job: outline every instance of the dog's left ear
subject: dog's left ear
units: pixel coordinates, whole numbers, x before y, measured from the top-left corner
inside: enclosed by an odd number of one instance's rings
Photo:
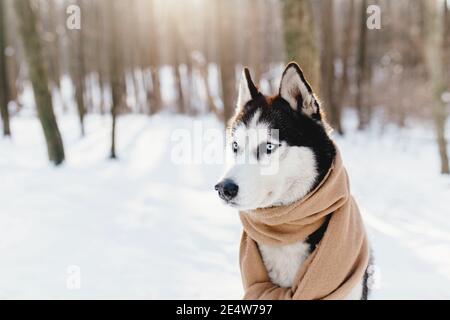
[[[297,63],[291,61],[284,70],[279,90],[279,95],[288,102],[292,109],[296,111],[301,111],[314,118],[320,120],[321,118],[319,104],[309,84],[306,80],[301,69]]]
[[[239,91],[237,103],[236,108],[238,111],[244,107],[250,101],[255,98],[259,93],[259,92],[252,79],[249,70],[246,66],[243,70],[239,87]]]

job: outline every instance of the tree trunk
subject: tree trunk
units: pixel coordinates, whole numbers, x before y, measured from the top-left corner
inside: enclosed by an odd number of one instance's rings
[[[263,47],[261,42],[264,40],[264,36],[261,31],[261,4],[265,5],[259,0],[249,0],[248,16],[249,15],[248,19],[250,23],[249,29],[251,30],[248,41],[249,59],[249,64],[251,68],[252,79],[257,86],[259,86],[261,79],[262,72],[263,54]]]
[[[311,4],[309,0],[284,0],[283,14],[285,43],[288,61],[297,61],[302,68],[306,78],[316,91],[320,90],[320,59],[316,42],[315,32],[312,8]]]
[[[358,51],[357,60],[358,58],[357,67],[357,81],[356,106],[358,114],[358,129],[361,130],[367,126],[368,122],[366,111],[367,107],[365,98],[367,81],[367,37],[366,12],[367,6],[367,0],[363,0],[361,4],[360,13],[360,21],[359,26],[360,32],[359,36]]]
[[[61,89],[61,70],[62,66],[61,57],[61,43],[60,36],[58,31],[59,27],[59,18],[60,11],[58,11],[60,8],[58,4],[55,0],[49,0],[47,5],[48,11],[48,31],[51,36],[49,43],[46,43],[47,52],[48,66],[50,78],[54,88],[58,94],[61,100],[62,105],[62,109],[66,112],[67,108]]]
[[[350,53],[352,49],[353,45],[353,19],[355,11],[354,8],[354,0],[349,0],[349,5],[346,18],[346,21],[343,32],[343,37],[341,57],[342,61],[342,76],[339,85],[339,87],[336,98],[336,103],[341,113],[343,109],[346,97],[347,97],[349,85],[349,63]]]
[[[96,29],[97,27],[95,38],[96,44],[96,54],[95,52],[96,57],[97,77],[98,84],[99,88],[99,110],[101,115],[105,115],[104,87],[105,78],[103,66],[104,66],[103,62],[104,54],[104,45],[103,47],[104,42],[102,41],[103,37],[102,32],[104,31],[103,22],[103,17],[101,3],[95,3],[94,6],[96,22]]]
[[[226,0],[218,0],[216,3],[216,15],[218,18],[218,28],[221,41],[219,41],[219,62],[220,70],[221,88],[223,107],[223,118],[225,125],[232,116],[235,109],[236,92],[235,63],[233,39],[232,25],[232,19],[231,15],[233,11],[230,7],[230,1]]]
[[[29,77],[32,84],[39,118],[43,129],[48,151],[49,159],[57,165],[61,164],[64,160],[64,151],[63,144],[53,109],[52,100],[48,86],[48,77],[44,62],[40,39],[36,25],[36,15],[32,8],[29,0],[15,0],[14,2],[18,17],[29,70]]]
[[[445,28],[444,19],[440,19],[437,5],[437,1],[427,1],[425,5],[425,45],[427,70],[429,75],[431,88],[434,95],[433,108],[433,117],[435,125],[437,143],[439,150],[439,154],[441,162],[441,172],[444,174],[450,174],[448,153],[447,150],[447,143],[445,135],[445,126],[447,116],[444,103],[442,99],[442,95],[445,91],[447,86],[445,82],[443,43],[446,41],[444,29]]]
[[[443,74],[444,78],[444,82],[447,86],[447,90],[450,91],[450,11],[450,5],[447,0],[443,2],[444,7],[443,12],[444,10],[444,22],[443,29],[444,27],[443,40],[443,70],[448,70]]]
[[[7,71],[6,57],[5,53],[6,43],[6,34],[7,36],[6,27],[5,14],[4,1],[0,0],[0,114],[2,119],[3,129],[3,136],[11,136],[9,111],[8,110],[9,96],[8,91],[9,91]]]
[[[72,40],[73,41],[73,45],[72,49],[74,53],[72,60],[72,67],[73,79],[75,86],[75,98],[77,106],[77,110],[79,118],[81,134],[83,137],[85,134],[85,130],[84,119],[86,114],[85,95],[84,97],[85,89],[85,73],[84,50],[84,40],[83,22],[80,30],[71,30],[74,36]],[[80,8],[83,8],[83,4],[82,0],[78,0],[77,3]],[[83,14],[82,17],[83,20]]]
[[[180,64],[178,60],[178,56],[174,62],[173,68],[174,72],[175,86],[177,94],[177,104],[176,102],[177,108],[177,112],[181,114],[186,114],[186,100],[184,96],[182,82],[180,68]]]
[[[116,144],[116,127],[118,112],[124,105],[124,84],[123,63],[120,48],[120,33],[117,32],[117,9],[118,1],[114,0],[115,1],[108,1],[109,13],[109,27],[111,31],[109,38],[109,61],[111,82],[112,104],[110,109],[112,120],[111,140],[110,159],[117,159]]]
[[[170,20],[170,33],[169,38],[171,41],[171,51],[172,53],[171,60],[173,71],[173,75],[175,83],[176,99],[176,109],[178,113],[182,114],[186,114],[186,100],[185,95],[183,91],[182,79],[180,69],[182,63],[183,49],[181,43],[182,39],[181,37],[177,19],[177,11],[172,11],[169,16]]]
[[[14,101],[16,104],[18,109],[22,109],[22,105],[19,99],[19,92],[23,92],[23,83],[20,78],[19,73],[20,69],[20,65],[19,58],[17,51],[11,56],[7,57],[6,62],[7,83],[8,83],[7,89],[6,94],[7,92],[7,99],[9,102]]]
[[[162,109],[162,102],[160,85],[159,72],[160,57],[159,50],[158,46],[156,45],[159,41],[158,32],[157,33],[158,24],[156,23],[155,4],[153,0],[148,7],[149,11],[148,14],[150,18],[149,21],[149,51],[148,53],[150,70],[151,84],[147,89],[147,97],[150,103],[149,115],[154,114],[158,112]]]
[[[150,103],[150,114],[154,114],[158,112],[162,109],[162,105],[161,92],[160,86],[159,71],[159,67],[152,64],[150,68],[151,82],[151,90],[150,88],[148,92],[148,96]]]
[[[332,127],[337,130],[338,133],[342,135],[343,131],[341,123],[341,114],[340,105],[336,103],[335,94],[335,85],[336,81],[335,76],[335,69],[334,62],[335,58],[334,37],[333,31],[334,29],[334,21],[333,0],[324,0],[323,5],[324,5],[323,12],[323,32],[322,39],[323,43],[322,68],[322,87],[323,97],[325,101],[325,109],[328,110],[329,120]]]
[[[200,59],[195,60],[195,65],[200,74],[201,80],[205,90],[206,97],[206,101],[208,108],[209,112],[213,113],[221,119],[222,115],[218,109],[215,102],[209,85],[208,76],[208,67],[207,62],[203,59],[198,58]]]
[[[57,5],[54,0],[48,0],[48,30],[51,35],[51,41],[48,45],[49,67],[52,81],[57,90],[60,91],[60,77],[61,73],[60,60],[60,46],[59,41],[60,43],[58,32],[57,15],[56,11]]]

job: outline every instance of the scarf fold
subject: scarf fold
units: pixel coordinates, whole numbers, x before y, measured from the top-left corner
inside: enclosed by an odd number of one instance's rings
[[[241,212],[240,216],[244,230],[242,236],[240,248],[240,261],[241,273],[245,292],[244,299],[344,299],[363,277],[369,261],[369,250],[367,237],[357,204],[350,194],[348,177],[338,151],[333,164],[323,180],[314,190],[301,200],[287,206],[267,208]],[[278,287],[271,282],[259,251],[257,243],[276,246],[285,245],[304,240],[321,226],[329,214],[330,218],[326,232],[317,247],[302,264],[295,278],[294,285],[290,288]]]

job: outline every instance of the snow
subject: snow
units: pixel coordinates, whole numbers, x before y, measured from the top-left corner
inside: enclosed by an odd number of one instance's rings
[[[221,204],[212,187],[224,169],[221,164],[176,164],[172,161],[173,133],[176,129],[192,130],[199,120],[207,128],[222,130],[222,124],[210,116],[197,119],[167,114],[120,116],[118,123],[118,161],[108,160],[110,125],[110,118],[90,114],[86,120],[86,138],[80,138],[77,116],[59,114],[58,119],[66,148],[67,162],[57,169],[48,163],[40,126],[35,117],[25,112],[12,120],[13,140],[0,138],[0,298],[78,299],[82,298],[165,299],[239,299],[243,295],[238,265],[238,249],[241,229],[237,212]],[[367,226],[374,252],[378,282],[372,297],[376,299],[450,299],[450,178],[439,175],[438,155],[430,129],[414,126],[412,130],[386,127],[381,134],[376,128],[363,133],[352,131],[354,124],[347,120],[349,132],[344,138],[336,138],[350,175],[353,193],[359,204]],[[73,270],[80,270],[80,288],[68,286]]]

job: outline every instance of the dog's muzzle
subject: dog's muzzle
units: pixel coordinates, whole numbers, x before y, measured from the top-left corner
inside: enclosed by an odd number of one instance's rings
[[[237,184],[233,181],[229,179],[226,179],[219,183],[215,186],[215,190],[218,191],[220,198],[228,202],[237,196],[239,188]]]

